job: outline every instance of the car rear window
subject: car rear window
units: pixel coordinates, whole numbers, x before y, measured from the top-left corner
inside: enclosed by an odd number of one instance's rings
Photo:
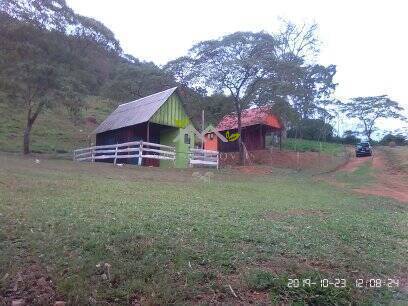
[[[361,143],[356,146],[360,147],[369,147],[369,143]]]

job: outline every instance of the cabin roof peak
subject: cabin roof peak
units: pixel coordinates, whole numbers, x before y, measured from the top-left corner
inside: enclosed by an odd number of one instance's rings
[[[129,126],[130,126],[149,121],[156,112],[168,99],[176,90],[178,87],[174,87],[136,100],[121,104],[117,108],[94,130],[93,134],[96,134]]]

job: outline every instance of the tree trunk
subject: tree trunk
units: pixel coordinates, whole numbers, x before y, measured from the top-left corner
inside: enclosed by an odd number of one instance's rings
[[[23,154],[25,154],[25,155],[30,153],[30,135],[32,126],[28,123],[27,124],[27,125],[25,129],[24,128],[23,143]]]
[[[26,103],[28,105],[27,116],[27,124],[25,130],[24,128],[23,143],[23,154],[26,154],[25,155],[30,153],[30,136],[33,124],[42,110],[44,106],[43,102],[38,105],[33,115],[32,113],[33,109],[31,104],[31,100]]]
[[[363,120],[364,126],[365,132],[364,130],[365,135],[370,143],[371,141],[371,129],[369,129],[366,122],[364,121]]]
[[[242,134],[241,117],[241,111],[238,106],[237,109],[237,115],[238,131],[239,135],[240,135],[238,139],[239,158],[239,164],[242,165],[244,161],[244,156],[242,140]]]

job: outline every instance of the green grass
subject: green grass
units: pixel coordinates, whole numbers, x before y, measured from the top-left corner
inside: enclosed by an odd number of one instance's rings
[[[190,170],[170,170],[129,167],[116,168],[108,164],[75,163],[63,160],[42,160],[38,165],[31,159],[23,159],[9,155],[0,155],[0,280],[6,272],[10,275],[0,286],[0,296],[11,286],[17,272],[30,263],[30,259],[38,260],[55,283],[58,293],[71,304],[87,304],[90,297],[99,303],[126,304],[133,299],[152,304],[247,303],[255,298],[259,302],[303,302],[312,304],[385,303],[406,300],[407,296],[395,290],[357,289],[354,284],[356,278],[381,277],[404,277],[408,264],[406,249],[408,238],[408,210],[406,206],[385,198],[359,196],[315,180],[304,174],[275,169],[272,175],[245,175],[227,170],[216,172],[212,183],[202,184],[194,179]],[[346,288],[323,288],[317,287],[287,288],[288,278],[313,278],[316,282],[323,278],[346,278],[348,283]],[[109,273],[104,263],[110,263]],[[234,290],[238,298],[233,295],[229,286]]]
[[[347,187],[360,187],[374,183],[375,181],[374,172],[376,171],[372,167],[372,160],[369,160],[363,164],[356,169],[352,172],[342,171],[336,173],[335,178],[340,182],[345,183]]]
[[[343,145],[335,143],[321,142],[310,140],[303,139],[287,138],[282,143],[282,148],[289,150],[295,150],[303,152],[307,151],[327,153],[328,154],[337,154],[343,152],[344,148]]]
[[[40,114],[33,127],[31,138],[31,148],[34,153],[44,153],[60,155],[69,154],[76,148],[89,145],[88,135],[93,131],[96,126],[85,122],[85,118],[90,116],[95,118],[100,123],[112,110],[107,101],[101,99],[97,97],[88,97],[86,107],[82,112],[79,122],[74,123],[65,109],[61,108],[55,108],[50,110],[46,110]],[[24,110],[9,106],[0,100],[0,132],[0,151],[13,152],[22,152],[22,139],[25,122],[26,114]]]

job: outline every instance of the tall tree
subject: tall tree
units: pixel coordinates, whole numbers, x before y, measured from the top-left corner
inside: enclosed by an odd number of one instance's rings
[[[309,61],[313,61],[319,52],[320,42],[317,35],[318,29],[318,25],[315,23],[310,23],[312,24],[305,23],[297,25],[292,22],[288,20],[283,20],[282,26],[281,30],[276,37],[279,42],[279,47],[280,55],[283,56],[292,55],[301,59]]]
[[[77,99],[74,95],[70,96],[69,93],[71,90],[62,87],[71,86],[64,82],[59,75],[56,67],[33,62],[29,63],[25,62],[16,66],[14,71],[7,69],[8,76],[8,80],[3,80],[2,85],[3,90],[8,93],[10,99],[16,104],[22,105],[26,113],[26,123],[23,136],[23,153],[26,154],[30,153],[30,137],[33,126],[41,112],[48,107],[52,107],[56,100],[61,101],[66,98],[71,99]],[[76,113],[76,106],[68,101],[66,102],[71,108],[71,112]]]
[[[109,29],[96,20],[78,15],[66,5],[65,0],[9,0],[0,2],[0,102],[10,104],[11,116],[17,113],[26,112],[24,152],[30,151],[30,133],[38,118],[45,109],[52,107],[58,108],[63,107],[68,110],[71,119],[79,120],[86,96],[104,96],[115,100],[112,104],[135,99],[175,85],[174,79],[152,63],[141,62],[132,56],[123,54],[119,43]]]
[[[386,95],[379,96],[357,97],[343,103],[339,102],[340,110],[350,118],[356,118],[362,123],[364,130],[364,135],[371,141],[371,137],[374,130],[376,122],[381,118],[393,118],[395,119],[406,120],[402,113],[404,109],[397,102],[392,100]]]
[[[164,69],[171,71],[179,81],[190,86],[204,86],[216,93],[227,93],[231,96],[235,112],[237,117],[238,133],[242,134],[241,114],[243,109],[249,106],[261,82],[266,78],[269,73],[266,67],[276,61],[276,41],[272,36],[266,33],[237,32],[226,36],[220,39],[201,42],[193,46],[189,51],[188,56],[180,58],[167,64]],[[238,138],[238,144],[241,163],[243,160],[243,155],[242,138]]]
[[[121,102],[126,102],[137,99],[176,85],[176,84],[172,76],[166,74],[158,67],[152,63],[142,63],[136,62],[134,63],[124,62],[117,65],[112,72],[111,80],[107,81],[102,88],[101,92],[104,96],[113,100],[115,104],[119,104]]]
[[[81,78],[85,76],[75,64],[70,64],[64,56],[66,51],[64,47],[64,34],[56,32],[51,33],[11,19],[6,16],[0,14],[0,36],[2,43],[0,49],[0,89],[7,97],[7,102],[11,104],[15,110],[23,111],[27,114],[23,136],[23,153],[27,155],[30,151],[30,137],[33,126],[41,112],[45,109],[59,103],[67,108],[72,115],[78,114],[78,109],[83,106],[79,95],[85,91],[85,83]]]

